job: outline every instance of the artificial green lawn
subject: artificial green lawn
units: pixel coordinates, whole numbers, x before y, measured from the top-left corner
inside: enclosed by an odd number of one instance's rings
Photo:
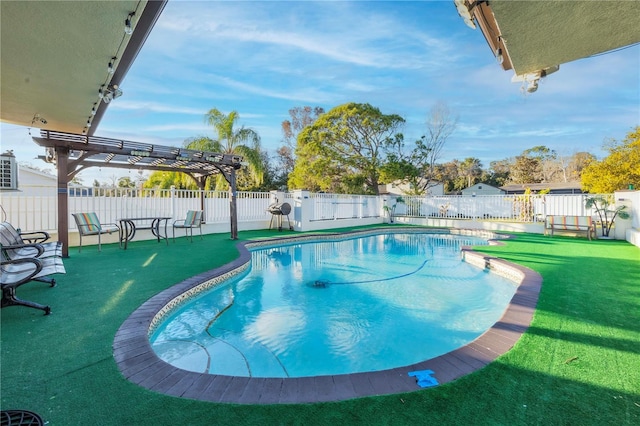
[[[164,396],[130,383],[121,376],[113,359],[111,346],[117,329],[132,311],[157,292],[190,276],[226,263],[237,256],[236,243],[224,233],[190,241],[182,237],[168,246],[152,241],[134,241],[126,251],[107,244],[99,254],[95,246],[84,247],[81,254],[73,247],[65,264],[68,274],[59,276],[56,289],[41,283],[28,283],[18,290],[19,297],[52,305],[52,315],[44,316],[41,311],[13,306],[1,310],[1,409],[21,408],[37,412],[51,425],[90,425],[311,424],[481,424],[610,425],[640,424],[640,249],[625,242],[520,234],[504,246],[483,246],[479,250],[537,270],[544,280],[533,324],[512,350],[488,366],[455,382],[411,393],[322,404],[255,406],[217,404]],[[241,240],[285,235],[289,232],[257,231],[240,233]]]

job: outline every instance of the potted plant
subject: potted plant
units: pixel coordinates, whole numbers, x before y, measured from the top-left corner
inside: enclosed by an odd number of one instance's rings
[[[596,195],[598,196],[587,197],[585,201],[585,207],[594,210],[598,217],[601,225],[602,233],[603,238],[609,238],[610,231],[616,218],[619,217],[623,219],[628,219],[630,216],[626,210],[626,206],[624,205],[617,207],[614,204],[613,195]]]
[[[392,206],[386,205],[383,206],[384,211],[388,214],[389,218],[389,222],[392,223],[394,222],[394,215],[396,207],[398,203],[404,203],[404,199],[400,196],[399,196],[395,198],[395,202]]]

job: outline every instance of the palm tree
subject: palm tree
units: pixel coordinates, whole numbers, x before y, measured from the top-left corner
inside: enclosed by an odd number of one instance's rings
[[[184,173],[171,171],[156,171],[151,174],[143,184],[143,188],[154,189],[169,189],[173,186],[177,189],[198,189],[196,182],[188,175]]]
[[[460,174],[466,178],[467,182],[467,188],[471,186],[475,181],[478,178],[482,175],[482,165],[479,159],[471,157],[464,160],[460,165]]]
[[[252,129],[241,126],[239,129],[234,127],[239,118],[238,112],[232,111],[226,115],[221,112],[217,109],[213,107],[205,116],[205,121],[214,128],[217,134],[217,139],[215,140],[205,137],[194,139],[186,145],[187,149],[210,151],[226,154],[232,154],[242,156],[252,182],[257,186],[263,182],[264,172],[264,167],[261,155],[260,136]],[[227,182],[222,175],[219,175],[216,184],[216,189],[222,189],[228,186]]]

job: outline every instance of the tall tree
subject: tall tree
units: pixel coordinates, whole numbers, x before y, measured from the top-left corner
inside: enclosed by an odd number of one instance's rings
[[[404,180],[410,184],[417,194],[423,194],[440,182],[438,166],[438,161],[441,157],[442,151],[448,139],[455,130],[457,126],[458,117],[451,111],[446,103],[439,101],[432,107],[426,120],[426,134],[416,141],[414,147],[411,152],[407,155],[401,152],[399,155],[399,161],[405,161],[414,166],[413,174],[406,176]]]
[[[403,137],[397,132],[404,123],[404,119],[397,115],[385,115],[378,109],[368,104],[348,103],[334,108],[321,116],[311,125],[306,127],[299,135],[298,140],[296,165],[289,179],[289,187],[298,188],[329,190],[352,191],[356,193],[378,194],[380,169],[385,159],[387,149],[398,142]]]
[[[640,125],[626,135],[624,140],[620,142],[613,140],[606,143],[604,148],[610,153],[601,161],[594,161],[585,168],[582,173],[582,188],[592,193],[610,193],[621,189],[625,189],[632,185],[637,188],[640,188]]]
[[[533,171],[533,179],[538,182],[555,182],[555,176],[561,171],[557,161],[557,153],[549,148],[541,145],[523,151],[522,156],[528,157],[538,164],[535,171]]]
[[[437,180],[443,183],[445,193],[449,194],[456,193],[465,188],[465,179],[460,174],[460,162],[457,158],[453,160],[437,166],[436,171]]]
[[[279,182],[283,181],[285,182],[282,186],[286,186],[289,174],[292,172],[295,165],[295,155],[297,140],[300,133],[305,127],[309,126],[315,122],[319,116],[325,112],[322,107],[317,107],[304,106],[302,107],[294,107],[289,110],[290,119],[284,120],[281,124],[284,145],[278,148],[276,152],[277,157],[278,171],[276,179]]]
[[[510,171],[510,182],[516,184],[520,184],[541,183],[540,175],[541,177],[540,166],[540,160],[526,155],[521,155],[516,157],[515,161]]]
[[[469,187],[476,183],[482,175],[482,164],[480,160],[476,158],[468,157],[460,164],[460,174],[465,177],[466,181],[466,187]]]
[[[445,102],[438,101],[431,109],[426,121],[427,133],[416,143],[416,147],[412,155],[412,163],[416,165],[421,171],[421,178],[417,183],[417,188],[424,191],[438,184],[437,176],[436,163],[440,159],[442,151],[448,139],[455,130],[457,126],[458,117],[451,111]]]
[[[274,181],[278,188],[286,187],[289,174],[292,172],[295,166],[295,161],[292,149],[288,146],[284,145],[277,149],[274,161],[275,161],[275,167],[273,171]]]
[[[588,152],[576,152],[571,158],[569,163],[568,170],[569,180],[573,181],[577,181],[581,180],[582,173],[585,168],[591,163],[596,160],[596,157],[592,154]]]
[[[281,125],[283,134],[283,140],[288,147],[293,151],[295,150],[295,146],[299,133],[306,127],[314,123],[320,115],[321,115],[326,111],[321,107],[317,107],[304,106],[302,107],[294,107],[289,110],[290,120],[284,120]]]
[[[487,173],[487,176],[482,180],[486,183],[496,187],[500,187],[506,184],[510,179],[510,171],[512,166],[515,161],[513,158],[509,158],[501,160],[495,161],[490,162],[490,167]]]
[[[143,184],[143,188],[154,189],[169,189],[173,186],[177,189],[197,189],[197,186],[195,182],[189,175],[180,172],[164,171],[154,171]]]
[[[217,152],[225,154],[233,154],[242,156],[247,168],[250,178],[252,184],[258,186],[262,184],[264,173],[264,167],[260,144],[260,137],[257,132],[252,129],[241,126],[238,128],[236,125],[239,118],[238,112],[232,111],[228,114],[224,114],[214,107],[205,114],[205,122],[212,126],[216,134],[216,140],[205,137],[195,138],[184,146],[188,149],[203,150]],[[221,189],[226,188],[228,184],[221,175],[216,181],[216,188]]]

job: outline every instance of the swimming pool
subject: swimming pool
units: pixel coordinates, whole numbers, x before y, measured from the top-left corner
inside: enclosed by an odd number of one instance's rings
[[[337,241],[309,242],[253,249],[250,270],[194,298],[165,317],[151,335],[151,345],[160,359],[184,370],[213,374],[252,377],[303,377],[376,371],[409,365],[447,353],[476,339],[500,318],[517,288],[512,281],[463,262],[460,257],[460,246],[486,244],[486,240],[472,237],[422,233],[385,233]]]

